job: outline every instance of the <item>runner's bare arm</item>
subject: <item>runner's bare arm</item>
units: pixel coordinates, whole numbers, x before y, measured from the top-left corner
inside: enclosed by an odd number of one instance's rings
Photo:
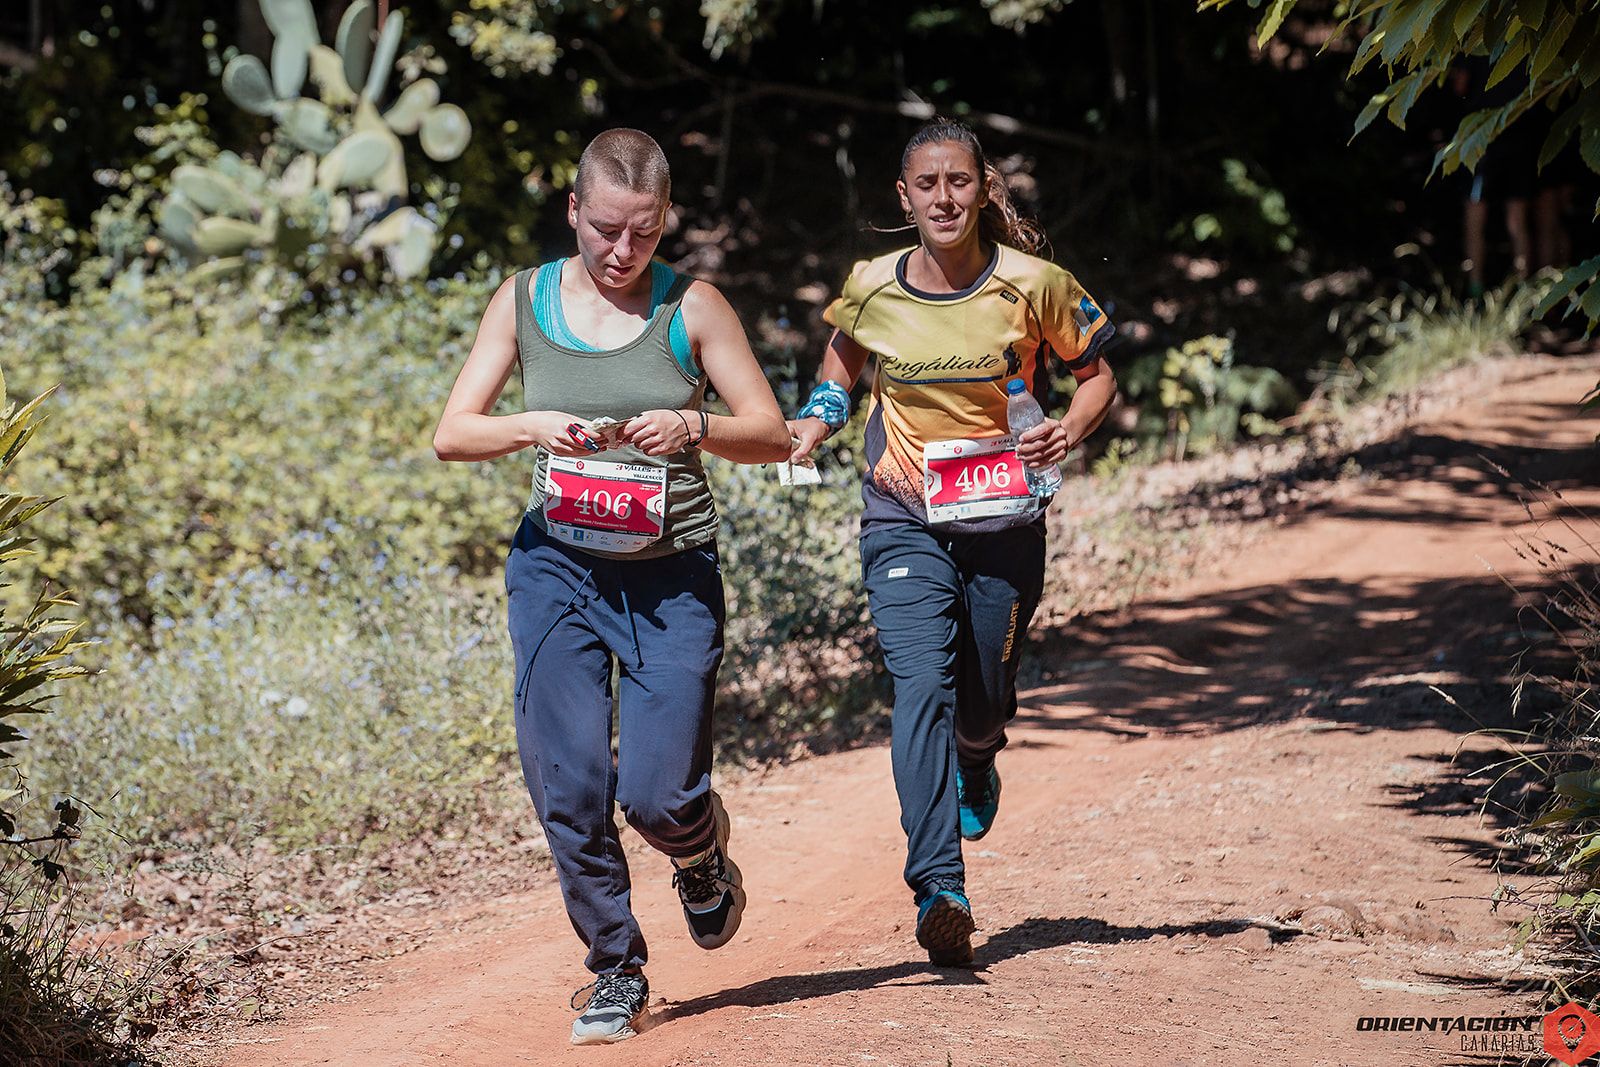
[[[848,392],[853,389],[870,355],[869,351],[836,328],[828,345],[818,377],[818,383],[829,381],[837,383]],[[791,419],[787,424],[791,434],[800,440],[790,458],[797,461],[806,458],[832,431],[820,418]]]
[[[498,416],[489,414],[515,368],[517,355],[514,279],[509,277],[497,290],[483,316],[472,349],[454,385],[434,435],[433,447],[440,460],[473,461],[492,459],[536,445],[557,455],[576,456],[589,454],[566,434],[566,426],[577,420],[567,413],[554,411],[521,412]]]
[[[1104,359],[1097,359],[1087,367],[1072,371],[1079,386],[1061,420],[1049,419],[1025,432],[1018,438],[1017,453],[1024,464],[1034,466],[1059,463],[1102,423],[1116,396],[1117,387],[1114,375]]]
[[[662,410],[645,412],[627,423],[623,438],[653,456],[676,451],[691,439],[705,451],[736,462],[763,463],[785,459],[790,441],[774,395],[751,349],[738,316],[716,287],[696,280],[683,299],[684,324],[704,372],[730,410],[730,415],[707,415],[703,424],[699,412]],[[700,440],[702,424],[707,432]]]
[[[1079,384],[1076,392],[1062,421],[1067,426],[1070,440],[1069,451],[1076,448],[1102,424],[1116,398],[1118,389],[1114,374],[1104,359],[1098,359],[1088,367],[1073,372]]]

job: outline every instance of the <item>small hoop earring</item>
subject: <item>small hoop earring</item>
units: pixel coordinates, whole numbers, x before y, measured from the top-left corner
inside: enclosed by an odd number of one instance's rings
[[[905,217],[907,223],[914,224],[916,220],[913,210],[906,210]]]

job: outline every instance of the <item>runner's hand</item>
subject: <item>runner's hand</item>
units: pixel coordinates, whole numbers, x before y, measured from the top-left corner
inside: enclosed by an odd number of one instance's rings
[[[574,423],[584,426],[585,421],[563,411],[532,411],[522,413],[535,445],[554,455],[569,457],[583,457],[594,454],[567,433],[567,427]]]
[[[793,450],[790,457],[790,462],[799,462],[808,458],[816,447],[832,433],[830,427],[819,418],[809,417],[804,419],[788,420],[787,425],[792,437],[799,439],[799,443]]]
[[[1060,420],[1046,418],[1044,422],[1025,431],[1018,439],[1017,454],[1025,466],[1036,468],[1059,463],[1065,459],[1071,448],[1068,433]]]
[[[668,455],[682,451],[688,445],[690,434],[687,425],[689,418],[688,414],[668,409],[654,409],[642,413],[627,421],[622,428],[621,442],[635,446],[649,456]],[[699,424],[699,415],[693,417],[697,429]]]

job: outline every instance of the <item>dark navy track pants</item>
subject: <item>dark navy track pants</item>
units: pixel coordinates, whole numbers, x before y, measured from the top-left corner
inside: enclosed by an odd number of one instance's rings
[[[870,610],[894,687],[891,756],[908,853],[904,876],[918,903],[940,887],[962,887],[964,876],[955,781],[956,766],[983,767],[1006,743],[1005,728],[1017,708],[1015,684],[1023,643],[1042,591],[1045,537],[1041,523],[979,534],[948,534],[911,524],[880,528],[861,537],[861,554]]]
[[[712,755],[711,718],[716,676],[723,654],[724,601],[719,558],[714,544],[647,560],[607,560],[557,542],[525,518],[514,539],[506,570],[509,624],[516,664],[514,710],[522,770],[556,865],[569,918],[588,950],[587,967],[596,974],[645,964],[646,944],[630,907],[630,878],[613,815],[614,802],[647,843],[672,857],[693,856],[713,844],[715,831],[709,798]],[[620,725],[615,760],[612,753],[613,668]]]

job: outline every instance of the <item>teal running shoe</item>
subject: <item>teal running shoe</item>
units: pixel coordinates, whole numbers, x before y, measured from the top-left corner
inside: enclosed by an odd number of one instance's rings
[[[968,899],[962,892],[951,889],[941,889],[923,901],[919,908],[916,931],[917,942],[928,952],[930,962],[936,966],[967,966],[973,963],[974,955],[970,939],[976,928]]]
[[[992,761],[985,768],[966,771],[957,767],[957,788],[961,837],[968,840],[979,840],[991,829],[998,810],[1001,784],[996,767]]]

